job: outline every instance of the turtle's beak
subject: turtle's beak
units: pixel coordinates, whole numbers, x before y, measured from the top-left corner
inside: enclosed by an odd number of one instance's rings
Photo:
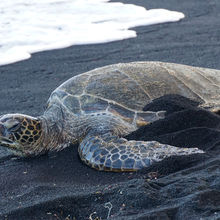
[[[26,155],[20,150],[22,149],[18,142],[14,141],[13,140],[11,132],[9,131],[8,130],[1,122],[0,124],[0,146],[4,147],[13,153],[16,156],[23,157]]]
[[[13,144],[14,142],[9,139],[5,137],[0,136],[0,144],[5,145]]]
[[[18,150],[19,146],[16,142],[13,141],[6,137],[0,136],[0,146],[4,147],[14,154],[15,156],[19,156],[22,157],[23,155],[23,153],[22,152]]]

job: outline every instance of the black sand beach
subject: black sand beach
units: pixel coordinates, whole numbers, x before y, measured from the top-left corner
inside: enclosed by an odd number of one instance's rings
[[[197,108],[196,103],[181,97],[172,96],[159,99],[144,108],[147,110],[167,110],[167,118],[142,128],[127,137],[131,139],[142,140],[156,140],[181,147],[198,147],[206,151],[206,154],[169,158],[142,171],[135,173],[124,173],[98,172],[88,167],[81,162],[77,154],[77,146],[72,146],[60,152],[29,159],[16,159],[4,149],[0,147],[0,219],[18,220],[61,219],[94,219],[107,219],[109,213],[112,219],[194,219],[220,219],[220,119],[219,115]],[[103,44],[73,46],[69,48],[38,53],[33,55],[31,59],[13,64],[0,67],[0,114],[18,112],[36,116],[43,113],[49,95],[55,88],[70,77],[95,68],[109,64],[124,62],[153,60],[177,63],[210,68],[220,69],[220,1],[216,0],[171,0],[167,1],[159,0],[149,1],[125,0],[121,2],[144,6],[148,9],[153,8],[163,8],[183,12],[186,17],[179,22],[133,28],[137,31],[137,38]],[[158,179],[151,178],[156,174]]]

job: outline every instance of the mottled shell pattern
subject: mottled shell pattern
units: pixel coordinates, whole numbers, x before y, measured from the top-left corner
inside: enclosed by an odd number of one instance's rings
[[[178,64],[155,62],[136,62],[132,63],[117,64],[99,68],[71,78],[56,89],[52,94],[49,100],[49,105],[58,102],[75,115],[108,111],[118,115],[129,121],[133,121],[136,111],[142,111],[143,107],[155,99],[168,94],[177,94],[199,102],[201,106],[211,110],[215,110],[220,108],[220,71],[218,70],[194,67]]]

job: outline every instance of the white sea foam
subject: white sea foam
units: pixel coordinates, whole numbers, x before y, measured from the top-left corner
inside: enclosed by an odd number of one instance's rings
[[[0,0],[0,66],[29,58],[31,53],[47,50],[67,47],[72,45],[81,44],[101,43],[129,38],[136,36],[136,32],[128,29],[135,26],[145,25],[149,25],[166,22],[174,22],[184,18],[184,14],[179,12],[171,11],[163,9],[155,9],[147,10],[144,8],[136,5],[117,3],[109,3],[108,0]]]

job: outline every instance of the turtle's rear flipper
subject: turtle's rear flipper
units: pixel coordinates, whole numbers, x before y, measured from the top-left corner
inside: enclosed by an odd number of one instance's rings
[[[205,153],[197,148],[180,148],[164,144],[154,141],[144,142],[146,141],[129,141],[123,138],[119,138],[118,136],[114,136],[110,133],[102,135],[90,135],[86,136],[81,143],[79,147],[79,154],[82,160],[83,161],[90,166],[99,170],[114,171],[133,171],[141,169],[150,166],[153,162],[158,161],[170,156],[175,155],[187,155],[197,153]]]
[[[136,123],[137,127],[140,127],[146,125],[150,123],[158,120],[161,119],[165,118],[165,115],[166,111],[159,111],[155,112],[149,111],[138,111],[135,118],[135,125]]]

